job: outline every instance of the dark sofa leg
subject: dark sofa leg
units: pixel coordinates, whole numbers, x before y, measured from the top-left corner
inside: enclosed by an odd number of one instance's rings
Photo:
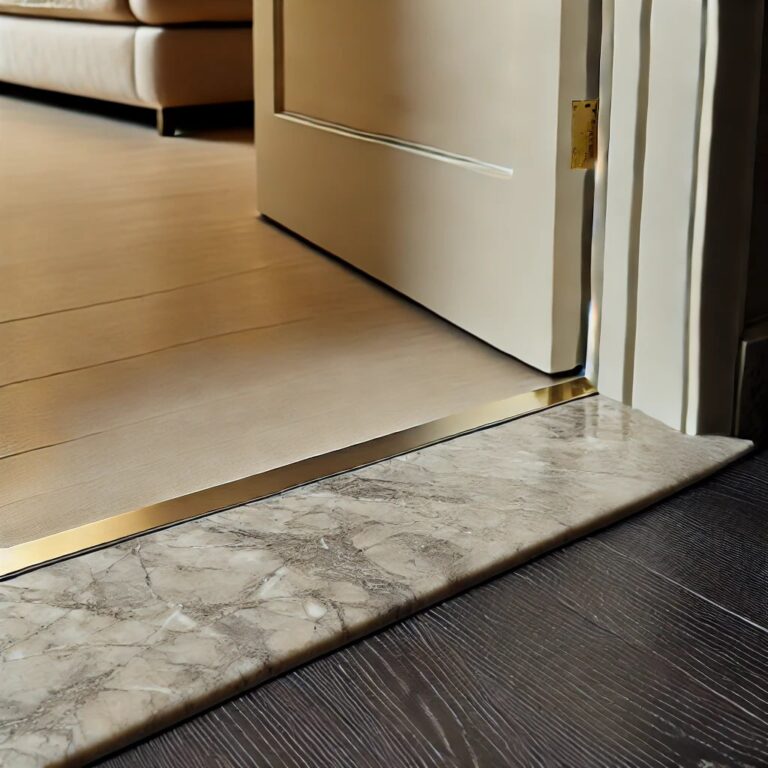
[[[174,108],[159,108],[156,110],[157,130],[160,136],[171,137],[175,135],[177,125],[178,109]]]

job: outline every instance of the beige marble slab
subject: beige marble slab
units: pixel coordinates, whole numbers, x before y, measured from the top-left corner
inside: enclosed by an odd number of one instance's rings
[[[0,764],[17,768],[80,764],[157,730],[222,699],[642,507],[706,475],[746,452],[751,444],[730,439],[684,436],[599,395],[364,469],[65,562],[0,584]]]

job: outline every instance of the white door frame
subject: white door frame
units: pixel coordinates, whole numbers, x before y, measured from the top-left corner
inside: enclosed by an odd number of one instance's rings
[[[678,429],[689,432],[732,432],[738,350],[744,323],[762,41],[763,1],[749,0],[604,0],[604,33],[601,93],[601,135],[605,139],[598,174],[593,261],[593,305],[588,374],[602,393],[640,409]]]

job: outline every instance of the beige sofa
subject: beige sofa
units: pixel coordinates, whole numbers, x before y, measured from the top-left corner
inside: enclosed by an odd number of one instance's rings
[[[0,0],[0,81],[150,108],[157,111],[159,132],[171,136],[181,109],[195,106],[253,100],[251,17],[253,0]]]

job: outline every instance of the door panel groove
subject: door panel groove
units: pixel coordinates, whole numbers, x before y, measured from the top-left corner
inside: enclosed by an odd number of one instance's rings
[[[309,127],[330,132],[350,138],[391,147],[436,160],[459,165],[467,169],[503,178],[511,178],[514,174],[513,168],[484,161],[474,158],[450,152],[436,147],[420,144],[391,136],[363,131],[352,127],[290,112],[282,112],[275,116]]]

